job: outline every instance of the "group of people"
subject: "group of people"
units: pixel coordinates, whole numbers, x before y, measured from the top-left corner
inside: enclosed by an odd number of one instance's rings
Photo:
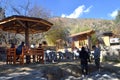
[[[21,42],[20,46],[19,44],[17,48],[14,43],[11,43],[11,47],[9,48],[16,48],[16,55],[19,55],[17,56],[21,55],[22,53],[22,48],[25,47],[25,42]],[[42,48],[42,44],[40,42],[38,48]],[[17,59],[16,60],[20,59],[19,58],[18,56]]]
[[[83,75],[88,75],[88,62],[91,62],[89,54],[90,56],[90,54],[87,48],[86,50],[86,47],[82,47],[80,51],[79,52],[79,56],[81,64],[81,70]],[[94,51],[93,56],[94,54],[94,59],[97,70],[100,70],[100,49],[96,46],[92,46],[92,47]]]
[[[16,47],[14,43],[11,43],[11,47],[10,48],[16,48],[16,54],[16,55],[20,55],[22,53],[22,49],[25,45],[24,44],[26,43],[22,42],[21,43],[17,48]]]
[[[80,60],[81,64],[81,68],[82,74],[87,75],[88,75],[88,62],[91,62],[90,57],[90,49],[89,51],[88,47],[82,47],[81,50],[77,50],[79,49],[75,48],[79,54],[76,55],[79,55]],[[94,54],[94,59],[96,67],[99,71],[100,67],[100,49],[98,47],[94,46],[92,46],[92,47],[94,51],[93,56]],[[20,42],[22,43],[16,48],[16,55],[20,55],[22,53],[22,49],[24,46],[24,42]],[[15,45],[13,44],[11,44],[11,48],[15,48]],[[38,48],[42,48],[42,44],[39,44]],[[19,59],[18,57],[17,59]]]

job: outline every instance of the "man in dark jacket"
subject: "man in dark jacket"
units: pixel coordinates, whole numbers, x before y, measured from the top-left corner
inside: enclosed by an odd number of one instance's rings
[[[22,49],[24,46],[24,42],[20,42],[22,43],[16,48],[16,55],[18,55],[17,59],[16,60],[20,59],[19,58],[19,55],[23,54],[22,53]]]
[[[85,49],[85,47],[82,47],[80,52],[79,53],[79,57],[81,61],[81,67],[83,76],[84,75],[88,75],[88,60],[90,63],[89,54]]]
[[[16,51],[16,55],[18,55],[22,54],[22,49],[24,45],[24,42],[20,42],[22,43],[17,47]]]
[[[97,69],[100,71],[100,48],[99,48],[94,45],[93,47],[92,45],[92,47],[94,51],[93,55],[94,55],[95,64]]]

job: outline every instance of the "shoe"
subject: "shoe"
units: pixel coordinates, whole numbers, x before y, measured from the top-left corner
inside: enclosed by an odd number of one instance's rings
[[[83,79],[85,76],[86,75],[82,75]]]
[[[98,69],[98,72],[100,72],[100,69]]]
[[[88,78],[88,75],[85,75],[86,78]]]

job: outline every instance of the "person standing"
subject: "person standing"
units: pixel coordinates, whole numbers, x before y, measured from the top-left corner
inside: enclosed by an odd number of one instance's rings
[[[24,46],[24,42],[20,42],[22,43],[16,48],[16,55],[18,55],[17,59],[16,60],[20,59],[19,58],[19,55],[23,54],[22,53],[22,49]]]
[[[22,43],[16,48],[16,55],[18,55],[22,54],[22,47],[24,47],[24,42],[20,42]]]
[[[81,67],[82,71],[81,69],[83,75],[88,75],[88,62],[90,62],[89,55],[89,54],[85,49],[85,47],[82,47],[80,53],[79,51],[79,56],[81,63]]]
[[[97,69],[100,70],[100,49],[94,45],[93,47],[92,45],[92,47],[94,51],[93,55],[94,55],[95,64]]]

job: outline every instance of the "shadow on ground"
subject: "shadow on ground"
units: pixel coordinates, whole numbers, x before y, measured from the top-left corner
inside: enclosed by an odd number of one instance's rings
[[[63,63],[65,62],[60,63],[42,64],[33,63],[31,64],[26,64],[22,66],[23,65],[7,65],[3,63],[5,62],[1,63],[4,65],[0,65],[0,76],[4,78],[0,79],[1,80],[5,78],[5,77],[9,78],[5,80],[31,80],[35,79],[33,80],[38,80],[42,78],[42,80],[46,80],[44,78],[48,79],[49,80],[65,80],[67,77],[72,76],[77,77],[81,77],[82,73],[81,75],[81,70],[80,63],[78,62],[67,62]],[[111,64],[106,63],[102,64],[101,70],[102,72],[106,71],[110,71],[112,75],[113,73],[114,75],[114,73],[119,75],[120,70],[120,66],[116,67],[118,66],[115,66],[116,64]],[[91,63],[90,65],[89,63],[89,74],[90,74],[96,71],[95,65]],[[120,76],[117,77],[120,78]],[[110,65],[114,65],[112,66]],[[95,74],[97,74],[96,72]]]

